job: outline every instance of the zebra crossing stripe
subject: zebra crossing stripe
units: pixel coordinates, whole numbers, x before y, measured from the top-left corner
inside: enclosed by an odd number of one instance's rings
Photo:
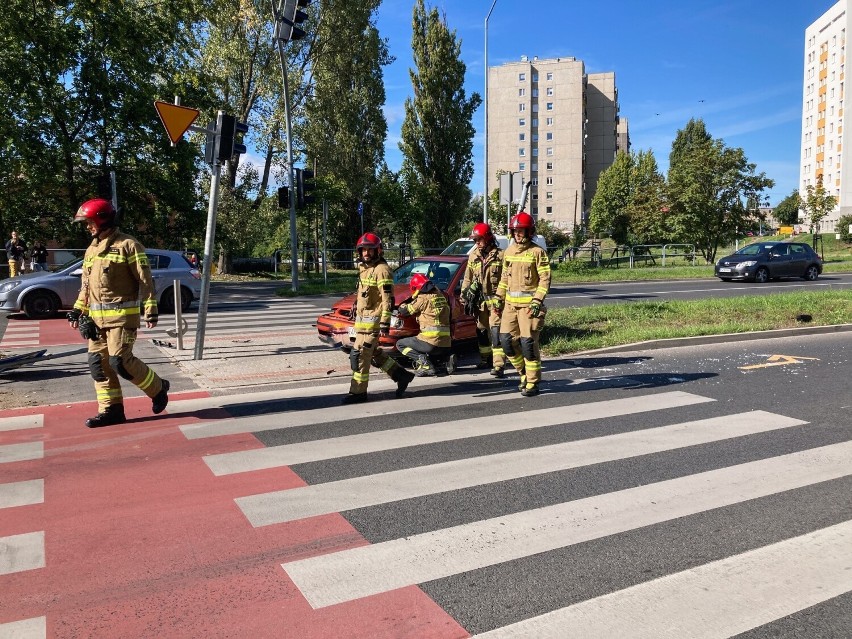
[[[447,462],[239,498],[234,500],[254,527],[290,521],[318,515],[339,512],[428,495],[640,456],[805,424],[800,420],[761,411],[736,414],[627,433]]]
[[[0,575],[19,572],[41,568],[45,567],[44,531],[39,531],[4,537],[0,537]]]
[[[0,639],[43,639],[47,636],[46,627],[46,617],[40,617],[4,623],[0,623]]]
[[[5,463],[41,459],[44,457],[44,451],[43,442],[29,442],[17,444],[0,445],[0,463]]]
[[[475,418],[374,432],[329,439],[205,456],[204,460],[216,476],[316,461],[414,446],[578,422],[715,401],[711,399],[679,391],[653,395],[573,405],[568,413],[565,406],[527,411],[521,419],[514,413],[492,416],[486,420]],[[465,404],[482,398],[461,397]],[[438,398],[443,406],[448,406],[448,399]]]
[[[478,635],[481,639],[562,639],[568,627],[573,637],[616,637],[620,639],[661,638],[721,639],[731,637],[828,600],[852,590],[852,520],[846,522],[634,586]]]
[[[12,417],[0,418],[0,432],[37,428],[43,427],[43,415],[40,414],[36,415],[25,415]]]
[[[845,442],[665,481],[384,542],[283,564],[283,568],[313,608],[320,608],[446,577],[651,525],[846,476],[852,474],[852,442]]]
[[[35,480],[24,481],[5,484],[0,484],[0,509],[5,508],[28,505],[39,504],[44,502],[44,479],[37,479]]]

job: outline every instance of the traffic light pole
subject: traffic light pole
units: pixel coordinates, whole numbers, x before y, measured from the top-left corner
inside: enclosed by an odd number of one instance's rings
[[[286,59],[284,49],[284,40],[277,39],[284,94],[286,135],[287,141],[287,161],[289,181],[290,228],[291,242],[291,287],[293,292],[298,292],[298,244],[296,218],[296,188],[292,146],[292,131]],[[280,16],[274,0],[271,0],[273,16],[277,24]]]

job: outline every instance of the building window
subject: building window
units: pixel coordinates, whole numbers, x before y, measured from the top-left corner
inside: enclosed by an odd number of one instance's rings
[[[536,147],[532,149],[532,155],[537,157],[538,155],[538,148]]]
[[[534,73],[532,76],[532,82],[538,82],[539,80],[539,78],[538,73]]]
[[[553,104],[552,102],[548,102],[547,104],[546,102],[546,110],[551,111],[553,110]]]
[[[546,199],[551,200],[553,199],[553,192],[549,191],[547,191],[546,194]]]
[[[546,140],[553,140],[553,133],[551,132],[547,132],[546,135]]]
[[[547,162],[546,165],[546,170],[553,170],[553,162]]]
[[[534,103],[532,106],[533,113],[534,112],[538,112],[539,108],[539,107],[538,103]]]
[[[519,171],[523,171],[526,169],[526,165],[525,162],[520,162],[518,166],[519,166]]]
[[[546,117],[546,122],[547,126],[552,126],[553,124],[553,117],[548,117],[547,119]]]
[[[552,72],[548,72],[546,75],[547,82],[548,81],[552,81],[553,79],[553,74]]]
[[[538,184],[538,178],[536,177],[537,178],[532,178],[532,186],[537,186]],[[535,167],[532,169],[535,170]]]
[[[525,120],[525,118],[519,118],[519,126],[523,126],[522,127],[526,125]]]
[[[525,81],[525,73],[519,73],[518,79],[520,83]]]
[[[534,98],[538,98],[538,90],[537,88],[533,88],[532,93],[532,97]]]
[[[525,133],[520,133],[519,136],[519,141],[524,141],[525,139]]]
[[[519,112],[524,112],[526,109],[526,104],[524,103],[520,103],[519,106]]]
[[[545,210],[546,212],[546,214],[551,215],[553,212],[553,207],[551,206],[547,206]]]
[[[546,95],[548,96],[552,96],[553,94],[553,87],[547,87],[546,91]]]
[[[546,180],[546,184],[548,185],[552,185],[553,183],[553,177],[547,177]]]
[[[531,166],[531,171],[536,172],[538,171],[538,165],[537,163],[533,163]],[[537,185],[537,179],[536,177],[535,182]]]
[[[525,149],[526,148],[523,147],[519,148],[519,156],[525,156]]]
[[[534,192],[532,198],[534,202],[538,200],[538,193],[536,192],[535,194]]]
[[[552,147],[548,147],[546,150],[546,154],[549,156],[553,156],[553,149]]]
[[[537,118],[533,118],[532,121],[532,127],[534,128],[538,127],[538,125],[539,123]]]
[[[533,142],[537,142],[539,138],[538,134],[537,133],[533,133],[532,140]]]
[[[518,95],[520,96],[524,96],[525,94],[525,88],[519,88],[519,91]]]

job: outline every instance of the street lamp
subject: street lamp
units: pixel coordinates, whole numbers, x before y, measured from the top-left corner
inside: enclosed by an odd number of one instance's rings
[[[483,205],[483,222],[488,224],[488,129],[488,22],[497,0],[493,0],[489,11],[485,19],[484,26],[485,39],[484,54],[484,73],[485,77],[484,92],[484,119],[485,123],[484,128],[484,182]]]

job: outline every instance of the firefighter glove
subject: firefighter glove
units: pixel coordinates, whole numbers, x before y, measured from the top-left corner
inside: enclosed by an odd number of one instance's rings
[[[97,326],[91,318],[87,315],[81,315],[78,321],[78,330],[83,338],[89,340],[97,340],[99,337],[99,331]]]
[[[384,324],[380,324],[379,331],[381,336],[389,336],[390,332],[390,324],[386,324],[382,323]]]
[[[67,313],[66,318],[71,324],[75,324],[79,322],[82,312],[80,309],[73,309]]]
[[[541,314],[542,308],[542,301],[535,299],[533,299],[529,306],[529,312],[531,317],[536,318]]]

